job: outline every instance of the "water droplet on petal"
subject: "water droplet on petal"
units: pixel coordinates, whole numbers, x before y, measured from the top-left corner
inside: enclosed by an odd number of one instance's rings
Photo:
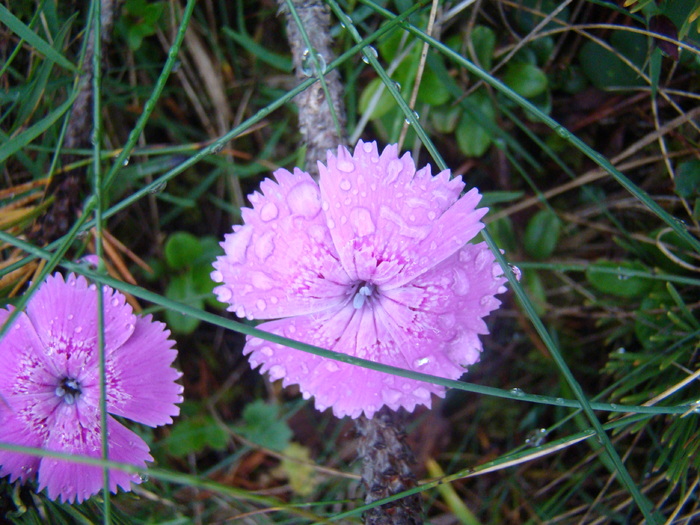
[[[419,359],[414,360],[413,365],[416,368],[424,366],[430,362],[430,358],[428,357],[424,357]]]
[[[358,236],[363,237],[374,232],[376,228],[370,212],[367,208],[357,207],[350,211],[350,223],[354,231]]]
[[[341,189],[345,191],[349,191],[352,187],[352,186],[351,182],[347,179],[342,179],[339,185]]]
[[[396,181],[403,167],[403,165],[401,161],[397,159],[392,159],[389,163],[387,167],[387,178],[385,182],[387,185],[392,183]]]
[[[210,275],[210,277],[214,282],[221,283],[223,282],[223,276],[221,272],[217,270],[213,271]]]
[[[327,222],[327,226],[329,229],[333,229],[335,226],[335,222],[331,219],[330,218]]]
[[[364,142],[363,144],[363,148],[366,153],[371,153],[373,150],[373,144],[370,142]]]
[[[413,392],[414,395],[419,398],[422,399],[426,400],[430,398],[430,394],[429,390],[424,387],[417,387]]]
[[[340,369],[339,364],[334,361],[330,361],[326,362],[325,367],[329,372],[335,372],[339,370]]]
[[[271,202],[266,202],[263,206],[260,212],[260,217],[263,222],[268,222],[277,218],[279,211],[276,205]]]
[[[81,326],[77,326],[74,328],[74,332],[79,334],[80,333],[81,333],[83,329]]]
[[[261,235],[257,240],[254,245],[254,250],[256,255],[260,260],[265,261],[274,252],[275,246],[273,239],[274,235],[273,231],[268,231]]]
[[[116,297],[114,297],[111,302],[112,306],[115,307],[119,306],[120,302],[118,298]]]
[[[264,300],[260,299],[256,302],[256,306],[260,311],[264,311],[266,308],[266,304]]]
[[[391,407],[396,405],[400,400],[403,396],[401,391],[389,388],[384,388],[382,391],[382,397],[383,401]]]
[[[261,354],[267,357],[271,357],[272,356],[274,352],[273,351],[269,346],[266,346],[262,348],[261,347],[260,352]]]
[[[283,377],[286,375],[286,370],[283,366],[279,365],[273,365],[269,370],[269,377],[271,381],[274,381]]]
[[[317,185],[309,182],[304,182],[297,185],[289,191],[287,198],[287,202],[293,214],[297,214],[310,219],[315,217],[321,211],[321,202],[320,193]],[[324,203],[324,210],[328,209],[327,203]]]

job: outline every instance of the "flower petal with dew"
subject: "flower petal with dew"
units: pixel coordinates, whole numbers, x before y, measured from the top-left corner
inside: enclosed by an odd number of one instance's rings
[[[85,278],[71,274],[65,279],[56,273],[44,282],[0,341],[0,394],[5,402],[0,407],[0,442],[101,459],[99,347],[98,343],[97,286],[88,284]],[[137,317],[120,292],[103,286],[106,405],[108,413],[153,426],[169,423],[180,412],[176,404],[182,402],[182,387],[174,382],[182,375],[171,366],[177,354],[165,325],[146,317]],[[10,476],[11,481],[38,478],[39,490],[46,488],[49,497],[67,502],[82,501],[97,493],[103,485],[102,468],[71,461],[0,450],[0,476]],[[144,440],[112,417],[108,416],[108,456],[111,461],[127,463],[143,468],[152,458]],[[116,493],[118,486],[129,491],[131,482],[140,483],[139,475],[110,469],[110,490]],[[0,325],[9,317],[10,310],[0,309]]]
[[[326,165],[319,162],[319,184],[299,168],[291,172],[281,169],[261,184],[261,192],[250,196],[253,208],[243,210],[244,225],[234,227],[222,244],[226,253],[215,261],[211,279],[221,284],[214,289],[220,301],[230,304],[229,310],[250,319],[277,319],[259,325],[261,330],[371,361],[451,379],[458,379],[468,366],[478,361],[482,348],[479,335],[489,333],[482,318],[501,304],[494,296],[505,291],[503,273],[485,243],[468,244],[481,229],[486,208],[476,209],[480,196],[475,188],[461,196],[465,184],[445,170],[433,176],[429,165],[417,171],[410,153],[399,157],[397,145],[389,145],[380,153],[375,143],[358,142],[353,154],[343,147],[328,153]],[[284,385],[297,384],[305,398],[314,396],[317,409],[332,407],[335,416],[371,416],[383,406],[412,410],[418,405],[429,405],[432,393],[444,397],[445,387],[334,361],[250,336],[244,349],[253,367],[259,366],[273,380],[282,379]]]

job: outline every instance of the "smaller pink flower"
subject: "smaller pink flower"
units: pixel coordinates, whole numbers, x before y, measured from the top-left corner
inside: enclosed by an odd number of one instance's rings
[[[410,153],[399,157],[397,145],[389,145],[380,154],[375,143],[358,142],[353,154],[343,147],[328,153],[326,165],[319,163],[319,184],[303,171],[279,169],[274,173],[276,182],[267,178],[250,198],[253,208],[241,210],[244,224],[235,227],[222,244],[226,254],[217,258],[211,278],[221,284],[214,290],[220,301],[230,304],[229,310],[249,319],[277,319],[259,325],[261,330],[371,361],[451,379],[460,378],[466,367],[478,361],[482,348],[479,335],[489,333],[482,318],[501,304],[494,296],[505,291],[503,273],[485,243],[468,244],[484,226],[480,220],[487,208],[476,209],[480,196],[475,188],[461,195],[465,185],[459,177],[451,180],[449,170],[433,176],[429,165],[417,171]],[[282,379],[284,385],[298,384],[305,399],[314,396],[317,409],[332,407],[335,416],[371,416],[383,406],[412,410],[418,405],[429,405],[433,394],[444,397],[444,387],[326,359],[250,336],[244,349],[253,367],[259,366],[273,380]]]
[[[99,351],[98,347],[97,286],[88,284],[84,277],[71,274],[65,281],[59,273],[44,282],[0,341],[0,395],[4,401],[0,406],[0,442],[95,458],[101,458]],[[107,411],[111,414],[151,426],[172,423],[172,417],[180,413],[176,404],[182,401],[182,386],[174,382],[182,375],[171,366],[177,355],[164,324],[152,320],[151,316],[137,317],[120,292],[105,286],[102,290],[104,301],[104,335],[106,370]],[[38,478],[38,490],[46,488],[49,498],[80,502],[99,492],[103,483],[102,468],[68,461],[0,450],[0,476],[10,476],[11,481]],[[153,459],[144,440],[112,417],[108,415],[109,459],[144,468]],[[110,470],[110,491],[116,492],[118,486],[130,491],[130,483],[141,483],[140,476],[117,470]],[[0,326],[8,317],[11,310],[0,309]]]

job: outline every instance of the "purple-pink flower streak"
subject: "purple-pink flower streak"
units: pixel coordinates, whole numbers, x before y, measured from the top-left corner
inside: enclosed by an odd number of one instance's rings
[[[101,458],[100,393],[97,300],[97,287],[72,274],[65,281],[59,273],[44,282],[0,341],[0,442],[95,458]],[[177,354],[164,324],[135,315],[122,294],[106,286],[103,290],[104,304],[104,343],[106,374],[106,405],[109,413],[151,426],[172,423],[172,417],[180,414],[176,403],[182,402],[182,386],[174,382],[182,375],[171,366]],[[69,461],[0,450],[0,475],[24,481],[38,476],[38,490],[46,489],[50,499],[62,498],[64,502],[83,501],[99,491],[103,483],[102,468]],[[108,456],[110,460],[144,467],[152,458],[145,440],[108,415]],[[112,469],[110,473],[110,491],[116,492],[118,486],[129,491],[131,482],[140,483],[139,475]],[[0,309],[0,326],[8,317],[11,311]]]
[[[254,208],[242,210],[244,224],[235,226],[222,244],[226,254],[217,258],[211,279],[222,284],[214,289],[220,301],[230,304],[229,310],[249,319],[278,319],[259,325],[259,329],[327,349],[389,365],[457,380],[479,358],[482,346],[478,335],[489,333],[482,318],[501,304],[493,295],[505,292],[503,273],[485,243],[466,244],[484,227],[480,220],[488,209],[475,209],[481,195],[474,189],[459,197],[465,185],[459,177],[451,180],[447,170],[432,177],[429,165],[417,171],[410,153],[399,158],[397,145],[389,145],[379,154],[376,143],[359,142],[352,155],[343,147],[328,153],[326,166],[319,162],[320,177],[318,185],[305,171],[278,169],[274,174],[276,182],[267,178],[249,198]],[[432,393],[444,397],[444,387],[347,364],[249,336],[244,349],[253,367],[259,366],[272,380],[283,379],[283,385],[298,384],[305,399],[314,396],[319,411],[331,406],[336,416],[371,416],[384,405],[411,411],[418,405],[429,405]]]

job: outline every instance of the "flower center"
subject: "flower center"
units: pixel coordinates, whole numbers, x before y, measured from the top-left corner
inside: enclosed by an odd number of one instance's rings
[[[55,393],[58,397],[62,397],[64,402],[69,405],[74,404],[77,398],[81,395],[82,391],[80,387],[80,384],[76,379],[68,377],[64,377],[56,388]]]
[[[371,297],[375,289],[375,285],[367,282],[361,282],[356,290],[356,293],[353,299],[353,307],[356,309],[360,309],[368,298]]]

